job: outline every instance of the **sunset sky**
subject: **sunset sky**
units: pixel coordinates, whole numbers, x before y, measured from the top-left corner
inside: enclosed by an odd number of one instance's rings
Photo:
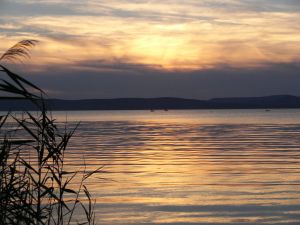
[[[148,97],[179,97],[203,99],[216,97],[249,96],[258,96],[280,94],[289,94],[300,95],[300,0],[120,0],[42,0],[0,0],[0,53],[19,41],[25,39],[37,39],[40,43],[32,50],[32,58],[17,66],[9,65],[46,90],[50,97],[71,99],[86,98]]]

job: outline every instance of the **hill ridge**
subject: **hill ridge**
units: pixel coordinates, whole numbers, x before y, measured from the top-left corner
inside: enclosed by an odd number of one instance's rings
[[[209,100],[202,100],[185,98],[169,97],[147,98],[123,98],[101,99],[84,99],[76,100],[54,99],[47,99],[46,101],[49,107],[53,110],[140,110],[163,109],[240,109],[263,108],[300,108],[300,97],[292,95],[270,95],[272,96],[254,97],[240,97],[218,98],[213,98]],[[6,111],[35,110],[35,106],[27,100],[8,100],[0,99],[0,111]]]

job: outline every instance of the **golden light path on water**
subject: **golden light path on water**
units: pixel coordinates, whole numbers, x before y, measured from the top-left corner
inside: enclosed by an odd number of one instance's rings
[[[71,127],[74,120],[83,120],[71,142],[67,162],[70,169],[81,169],[83,157],[89,171],[103,165],[102,171],[89,181],[88,187],[97,201],[96,207],[98,224],[246,224],[300,224],[300,181],[299,177],[300,169],[300,110],[275,110],[268,112],[261,110],[222,110],[218,111],[202,110],[198,111],[157,111],[152,113],[144,111],[122,112],[67,112]],[[55,115],[63,121],[66,117],[66,113],[59,113]]]

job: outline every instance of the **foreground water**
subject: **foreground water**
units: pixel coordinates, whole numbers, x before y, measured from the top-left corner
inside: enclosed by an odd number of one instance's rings
[[[80,169],[85,158],[88,170],[104,165],[100,173],[89,181],[90,191],[97,200],[96,210],[98,224],[248,224],[300,224],[300,110],[274,110],[270,111],[258,110],[198,110],[193,111],[125,111],[57,112],[53,115],[62,121],[68,120],[70,125],[75,121],[82,121],[69,147],[70,154],[69,167]]]

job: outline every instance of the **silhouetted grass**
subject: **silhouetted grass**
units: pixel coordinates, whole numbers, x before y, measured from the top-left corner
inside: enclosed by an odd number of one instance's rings
[[[13,72],[1,63],[4,60],[15,60],[21,57],[29,57],[28,49],[37,43],[33,39],[19,42],[0,57],[0,69],[1,77],[0,84],[1,98],[15,98],[26,99],[34,103],[38,109],[38,114],[33,114],[29,112],[24,112],[23,118],[17,118],[10,113],[0,116],[0,132],[1,136],[0,147],[0,224],[9,224],[24,225],[35,224],[40,225],[87,224],[95,224],[95,217],[93,207],[94,203],[88,190],[84,183],[88,178],[96,172],[76,171],[66,171],[64,166],[65,158],[65,152],[69,142],[76,128],[69,131],[66,129],[60,130],[55,121],[50,115],[45,104],[43,91],[35,85]],[[81,209],[86,218],[82,221],[75,216],[75,211]],[[81,174],[81,179],[77,188],[72,188],[71,182]],[[9,129],[7,120],[13,120],[17,125],[17,129],[13,130]],[[21,134],[28,138],[20,140],[16,138]]]

